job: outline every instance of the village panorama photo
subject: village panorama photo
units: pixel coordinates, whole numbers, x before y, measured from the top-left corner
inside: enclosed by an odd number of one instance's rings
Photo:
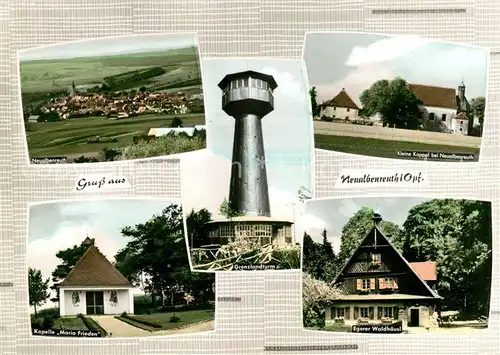
[[[19,53],[20,93],[23,119],[30,162],[34,164],[77,163],[86,163],[147,158],[179,153],[206,148],[204,105],[200,60],[196,38],[192,35],[163,35],[159,34],[106,38],[65,43],[30,49]]]
[[[252,59],[216,59],[204,61],[207,111],[211,118],[207,125],[209,133],[206,150],[190,153],[181,160],[182,192],[188,242],[193,270],[204,272],[233,271],[264,271],[300,269],[300,247],[297,240],[295,219],[303,205],[303,199],[310,196],[312,188],[312,171],[311,165],[313,149],[312,122],[309,110],[305,70],[300,60]]]
[[[478,162],[485,117],[489,52],[486,48],[439,41],[413,36],[395,36],[350,32],[319,32],[306,34],[303,53],[309,80],[309,90],[314,121],[315,147],[319,149],[374,157],[434,161],[461,162]]]
[[[310,200],[306,203],[304,219],[302,278],[303,306],[303,324],[306,329],[333,332],[408,334],[457,334],[479,331],[488,327],[492,271],[492,243],[491,202],[451,199],[397,198],[365,198]]]
[[[30,206],[27,252],[27,282],[26,305],[33,336],[114,337],[136,337],[157,336],[209,331],[214,329],[215,295],[215,274],[196,274],[191,272],[184,235],[182,209],[177,201],[149,199],[105,199],[85,201],[67,201],[38,204]]]

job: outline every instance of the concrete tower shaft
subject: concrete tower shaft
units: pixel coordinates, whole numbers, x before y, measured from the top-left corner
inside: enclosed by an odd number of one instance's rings
[[[229,193],[229,204],[232,209],[248,216],[270,216],[270,209],[263,137],[261,119],[274,109],[274,103],[273,90],[277,87],[277,83],[272,76],[252,71],[246,71],[228,75],[218,84],[223,92],[222,101],[222,109],[229,115],[235,118],[235,125],[233,146],[232,165]]]

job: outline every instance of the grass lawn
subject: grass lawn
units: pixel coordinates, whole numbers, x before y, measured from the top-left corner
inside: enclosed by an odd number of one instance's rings
[[[397,151],[407,150],[410,151],[424,151],[458,153],[475,153],[477,158],[473,161],[477,161],[479,153],[479,149],[477,148],[443,145],[427,144],[415,142],[395,141],[380,139],[364,138],[344,136],[325,135],[315,134],[315,148],[354,154],[385,158],[410,159],[396,156]]]
[[[61,317],[56,319],[55,318],[53,329],[78,330],[89,330],[85,325],[81,318],[77,317]]]
[[[196,47],[191,47],[159,52],[152,52],[106,56],[94,56],[90,57],[41,60],[20,60],[21,88],[23,96],[28,102],[37,101],[38,94],[66,90],[74,81],[76,86],[94,86],[102,83],[103,78],[131,71],[155,67],[161,67],[167,72],[159,76],[131,84],[129,88],[139,88],[140,86],[177,87],[190,86],[186,83],[190,80],[201,78],[198,53]]]
[[[187,326],[188,325],[204,321],[211,321],[214,317],[214,310],[191,310],[187,311],[183,311],[175,312],[175,316],[180,318],[180,322],[169,322],[174,313],[169,312],[137,315],[129,315],[128,317],[136,320],[140,322],[142,320],[160,325],[161,325],[161,328],[157,328],[141,324],[137,324],[135,326],[152,331],[165,330],[174,329]],[[132,320],[129,324],[134,325]]]
[[[169,127],[174,117],[179,117],[183,122],[183,127],[205,124],[204,114],[187,114],[185,115],[146,115],[117,120],[110,120],[104,117],[84,117],[55,122],[28,123],[27,132],[28,146],[30,157],[42,157],[94,155],[100,153],[103,148],[119,148],[132,145],[134,136],[147,134],[150,128]],[[115,137],[118,142],[90,144],[86,143],[87,139],[98,135],[104,137]]]

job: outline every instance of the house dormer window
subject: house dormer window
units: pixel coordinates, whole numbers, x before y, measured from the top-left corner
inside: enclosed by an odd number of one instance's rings
[[[382,260],[381,259],[381,254],[371,254],[371,263],[374,265],[380,265]]]

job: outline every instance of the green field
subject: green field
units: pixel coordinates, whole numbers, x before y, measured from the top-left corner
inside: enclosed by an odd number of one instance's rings
[[[385,158],[395,158],[407,160],[409,158],[397,157],[396,152],[405,150],[410,151],[425,151],[455,153],[472,153],[476,154],[476,162],[479,155],[479,148],[444,145],[429,144],[414,142],[398,141],[394,141],[383,139],[376,139],[345,136],[331,135],[325,135],[315,134],[315,148],[346,153]]]
[[[203,125],[205,121],[203,114],[188,114],[175,116],[161,115],[147,115],[118,120],[110,120],[103,117],[85,117],[54,122],[27,123],[27,130],[28,150],[31,157],[46,157],[65,156],[69,159],[78,157],[82,155],[89,156],[97,156],[105,148],[120,148],[133,145],[133,136],[146,135],[151,128],[169,127],[174,117],[181,118],[184,126]],[[117,138],[117,142],[88,144],[86,139],[97,136]]]
[[[166,73],[155,77],[128,83],[126,87],[119,89],[137,89],[143,86],[152,91],[165,91],[189,89],[191,93],[201,92],[201,75],[197,50],[195,47],[191,47],[160,52],[150,52],[134,54],[47,60],[32,60],[20,62],[21,89],[24,107],[45,100],[48,93],[55,93],[67,91],[73,81],[77,87],[89,87],[102,84],[104,78],[138,70],[142,70],[155,67],[162,68]]]

